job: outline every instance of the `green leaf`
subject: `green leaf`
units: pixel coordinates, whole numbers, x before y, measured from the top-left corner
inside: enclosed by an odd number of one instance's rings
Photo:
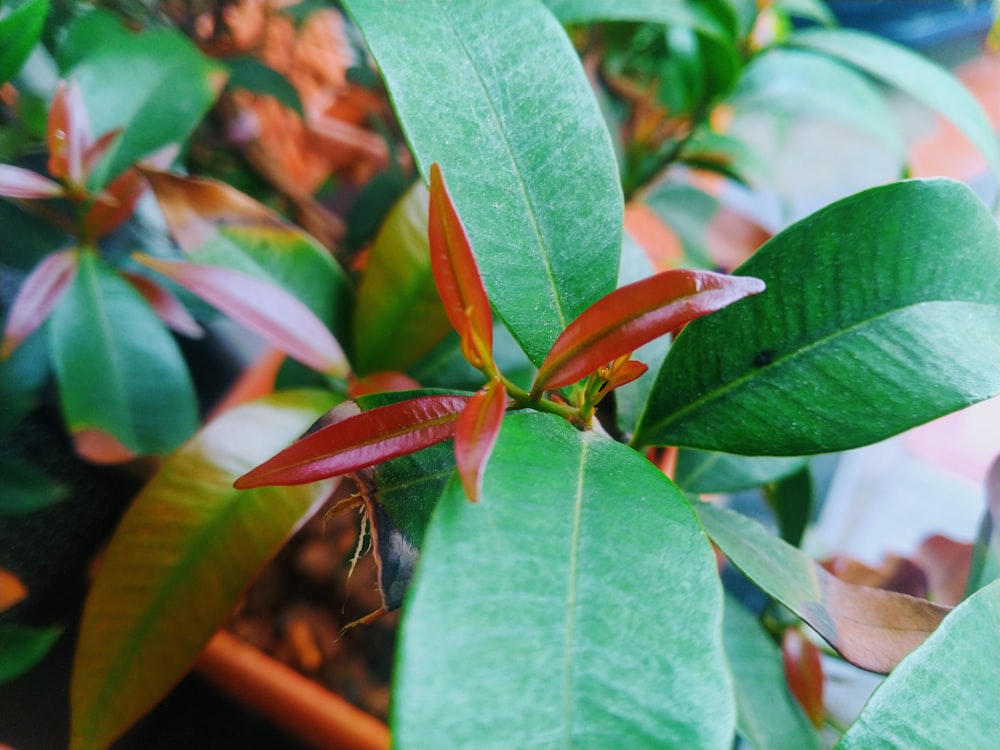
[[[825,26],[834,27],[838,26],[838,20],[823,0],[775,0],[774,5],[775,9],[791,17],[810,20]]]
[[[86,32],[77,32],[73,41],[84,55],[68,72],[80,85],[94,135],[98,136],[117,128],[123,129],[91,174],[88,186],[93,190],[99,190],[135,161],[170,143],[183,144],[214,101],[226,78],[225,67],[205,56],[180,32],[168,28],[134,35],[119,25],[109,36],[110,22],[90,20],[85,16]]]
[[[905,181],[859,193],[815,213],[774,237],[736,272],[765,280],[768,291],[692,323],[677,337],[659,373],[638,429],[637,443],[676,445],[752,455],[803,455],[848,449],[874,442],[997,394],[1000,384],[1000,234],[987,209],[967,187],[948,180]]]
[[[38,627],[29,627],[6,623],[0,625],[0,653],[4,654],[0,662],[0,684],[14,679],[25,673],[45,657],[58,640],[63,631],[62,626]]]
[[[1000,456],[998,456],[989,469],[986,480],[986,504],[970,562],[970,568],[965,592],[967,596],[1000,577]]]
[[[879,750],[883,748],[994,748],[1000,738],[1000,637],[1000,580],[975,594],[956,608],[922,647],[909,656],[876,690],[838,745],[837,750]]]
[[[797,471],[770,483],[762,488],[765,499],[775,517],[781,537],[792,546],[800,547],[813,510],[814,498],[814,489],[812,476],[807,463]]]
[[[0,473],[3,477],[4,488],[0,503],[0,517],[28,513],[57,504],[69,495],[69,488],[64,484],[51,479],[46,473],[27,463],[0,458]]]
[[[39,40],[49,8],[49,0],[29,0],[0,18],[0,86],[12,79],[18,72]]]
[[[262,488],[242,493],[232,488],[232,480],[302,433],[319,414],[331,406],[335,397],[325,392],[301,391],[280,394],[226,412],[165,461],[161,469],[131,505],[105,552],[102,566],[86,602],[71,683],[71,748],[105,747],[148,710],[180,680],[251,579],[293,530],[332,492],[333,481],[292,488]]]
[[[760,486],[766,483],[776,481],[801,469],[808,464],[808,457],[751,457],[691,449],[683,449],[678,452],[675,481],[684,490],[697,493],[729,493]]]
[[[243,89],[252,93],[271,96],[286,107],[297,113],[301,117],[305,117],[302,103],[297,91],[284,75],[252,56],[239,56],[226,59],[225,63],[229,69],[228,87]]]
[[[731,41],[735,35],[735,17],[725,3],[711,3],[688,0],[665,2],[658,0],[545,0],[545,4],[563,24],[577,24],[604,21],[622,21],[645,22],[689,28],[708,36]]]
[[[405,609],[395,677],[393,712],[394,741],[399,748],[568,747],[728,748],[732,740],[734,712],[721,643],[721,593],[710,546],[682,494],[650,463],[626,447],[590,432],[580,432],[548,414],[508,414],[487,468],[480,503],[469,504],[456,478],[448,485],[428,528],[414,586]]]
[[[757,57],[748,65],[729,102],[738,112],[766,111],[779,113],[795,118],[820,118],[838,121],[875,137],[902,163],[905,151],[903,142],[885,98],[865,76],[851,67],[828,57],[808,51],[789,49],[772,49]]]
[[[758,620],[730,595],[725,596],[724,642],[734,681],[737,711],[737,731],[756,750],[819,750],[822,746],[818,735],[788,690],[779,648]]]
[[[995,175],[1000,177],[1000,150],[994,129],[980,105],[964,86],[950,73],[925,57],[878,37],[856,30],[809,29],[795,34],[788,39],[788,44],[818,51],[849,63],[880,80],[903,91],[933,109],[952,122],[980,151]]]
[[[126,454],[160,454],[169,452],[198,429],[197,403],[187,369],[176,343],[139,293],[91,251],[80,251],[78,273],[52,314],[48,325],[50,350],[65,419],[81,453],[95,460],[119,460],[127,456],[119,452],[110,459],[103,454],[104,438],[112,438]]]
[[[394,207],[373,241],[358,289],[353,332],[356,371],[360,374],[378,371],[407,370],[444,338],[451,328],[437,292],[431,271],[427,236],[428,194],[423,183],[416,183]]]
[[[420,170],[426,176],[432,162],[439,162],[468,234],[493,307],[537,365],[558,335],[584,308],[614,288],[623,221],[622,197],[611,141],[579,59],[561,27],[543,6],[533,0],[480,4],[438,2],[416,6],[381,0],[349,0],[345,4],[360,28],[386,82]]]
[[[703,503],[696,503],[699,517],[712,540],[744,575],[807,623],[848,661],[867,670],[888,673],[904,657],[923,642],[948,612],[947,608],[903,594],[846,583],[835,577],[798,549],[770,534],[758,523],[740,514]]]

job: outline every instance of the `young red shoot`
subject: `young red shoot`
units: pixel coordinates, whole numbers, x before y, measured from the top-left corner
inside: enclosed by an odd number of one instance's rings
[[[302,484],[349,473],[422,449],[451,437],[455,432],[459,415],[469,401],[469,397],[452,395],[434,395],[420,397],[373,409],[326,426],[304,437],[238,479],[233,485],[238,489],[248,489],[261,486]]]
[[[540,367],[532,391],[532,398],[538,398],[544,390],[572,384],[657,337],[678,329],[690,321],[720,309],[744,297],[764,291],[765,285],[760,279],[693,270],[674,270],[658,274],[615,290],[586,309],[559,336]]]
[[[467,235],[446,187],[439,164],[433,163],[430,169],[430,192],[428,233],[432,271],[438,291],[451,324],[460,335],[463,354],[471,364],[493,378],[497,373],[492,354],[492,318],[490,306]]]
[[[500,431],[507,404],[506,387],[498,380],[492,380],[471,398],[458,419],[455,435],[455,459],[462,485],[470,501],[476,502],[481,494],[482,480],[488,460]]]
[[[823,673],[819,650],[815,644],[808,640],[798,628],[790,628],[785,631],[782,642],[782,657],[786,681],[790,691],[814,726],[818,729],[822,727],[824,714],[823,691]]]

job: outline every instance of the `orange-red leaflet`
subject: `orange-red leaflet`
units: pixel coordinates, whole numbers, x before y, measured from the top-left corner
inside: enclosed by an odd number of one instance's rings
[[[507,404],[506,387],[498,380],[491,380],[484,389],[473,395],[457,420],[454,445],[456,464],[463,487],[469,500],[476,502],[481,494],[482,480],[486,465],[500,431]]]
[[[814,726],[818,729],[822,727],[824,714],[823,691],[823,672],[819,649],[797,628],[790,628],[785,631],[782,642],[782,657],[786,681],[790,691]]]
[[[678,329],[688,322],[722,308],[742,298],[765,290],[764,282],[752,277],[732,276],[705,271],[683,269],[667,271],[617,289],[584,310],[559,336],[540,367],[532,392],[536,396],[546,389],[562,387],[575,382],[659,336]]]
[[[69,286],[76,274],[79,258],[77,251],[67,250],[51,254],[38,264],[25,279],[13,301],[7,320],[0,352],[0,359],[6,359],[18,345],[44,322]]]
[[[82,188],[85,182],[85,154],[92,144],[89,120],[78,84],[73,79],[60,83],[51,105],[47,125],[47,142],[49,153],[49,172],[55,177],[63,179],[75,187]]]
[[[428,232],[431,266],[436,286],[451,324],[460,335],[463,354],[469,362],[479,369],[488,368],[489,373],[495,370],[492,360],[492,317],[488,298],[466,232],[445,185],[440,167],[436,162],[430,166],[430,189]]]
[[[468,396],[446,395],[429,395],[380,407],[356,415],[322,428],[304,437],[238,479],[233,485],[238,489],[247,489],[260,486],[301,484],[353,472],[421,449],[445,440],[454,434],[459,415],[469,401]]]

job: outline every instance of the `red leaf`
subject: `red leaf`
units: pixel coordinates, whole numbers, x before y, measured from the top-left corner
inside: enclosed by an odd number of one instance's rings
[[[148,278],[123,271],[122,276],[139,291],[160,318],[168,327],[177,332],[193,338],[199,338],[204,335],[204,331],[183,305],[177,297],[165,288]]]
[[[136,204],[148,187],[147,182],[136,168],[130,168],[117,177],[102,193],[88,211],[84,219],[84,229],[88,237],[99,238],[109,233],[121,225],[133,214]],[[168,144],[140,162],[143,166],[159,169],[165,169],[177,155],[179,148],[176,144]],[[117,136],[117,130],[103,137],[90,151],[99,151],[100,155],[110,142],[109,136]],[[98,159],[88,152],[88,165]]]
[[[466,396],[435,395],[420,397],[373,409],[324,427],[304,437],[237,480],[234,485],[238,490],[262,486],[302,484],[352,472],[413,452],[445,440],[454,434],[458,417],[469,400]]]
[[[53,99],[49,113],[47,138],[49,154],[49,172],[55,177],[63,179],[74,187],[83,187],[86,181],[85,156],[92,143],[89,118],[85,109],[79,87],[74,80],[61,82]]]
[[[678,329],[688,322],[722,308],[744,297],[764,291],[764,282],[751,277],[731,276],[706,271],[674,270],[661,273],[615,290],[586,309],[559,336],[540,367],[532,392],[536,395],[549,388],[558,388],[575,382],[644,344],[664,334]]]
[[[134,258],[139,262],[163,274],[202,298],[288,354],[314,369],[340,377],[347,377],[349,366],[341,347],[328,329],[306,305],[277,286],[232,269],[175,261],[166,261],[135,253]]]
[[[461,338],[462,351],[467,360],[477,368],[492,367],[492,317],[489,303],[467,235],[444,183],[439,164],[433,163],[430,169],[430,192],[428,234],[432,272],[450,322]]]
[[[623,358],[619,358],[610,369],[605,379],[606,383],[602,389],[602,393],[605,394],[613,390],[636,380],[648,371],[648,365],[638,361]]]
[[[0,165],[0,195],[14,198],[27,199],[39,199],[59,197],[65,194],[64,188],[57,183],[33,171],[10,165]]]
[[[73,249],[50,254],[25,278],[12,304],[6,324],[2,346],[0,350],[0,359],[6,359],[20,343],[45,321],[74,278],[78,264],[78,255]]]
[[[458,472],[467,496],[471,502],[476,502],[481,492],[483,474],[501,427],[507,404],[507,394],[503,383],[497,380],[491,380],[486,387],[472,396],[458,419],[455,435],[455,455]]]
[[[815,727],[819,729],[823,726],[824,711],[823,694],[824,678],[819,649],[796,628],[790,628],[785,631],[782,643],[782,657],[786,681],[791,692]]]

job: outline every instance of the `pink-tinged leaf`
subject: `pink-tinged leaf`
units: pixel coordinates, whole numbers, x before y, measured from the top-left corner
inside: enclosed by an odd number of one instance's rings
[[[490,306],[466,232],[448,193],[438,163],[433,163],[430,169],[430,191],[428,235],[432,271],[437,288],[452,326],[460,335],[463,354],[469,362],[479,369],[494,367],[492,363],[492,316]]]
[[[121,442],[113,435],[100,429],[84,429],[73,433],[72,438],[76,452],[83,458],[91,463],[107,465],[121,464],[136,457],[136,453]]]
[[[433,395],[420,397],[376,408],[323,427],[309,434],[238,479],[234,486],[241,489],[272,485],[291,485],[307,483],[356,471],[427,447],[447,439],[454,434],[459,415],[469,401],[467,396]]]
[[[66,250],[49,255],[25,278],[13,301],[6,324],[0,355],[0,359],[6,359],[16,347],[45,321],[74,278],[78,265],[78,256],[75,250]]]
[[[400,372],[394,371],[372,373],[356,380],[349,384],[347,393],[349,398],[354,399],[365,395],[389,392],[411,390],[421,388],[420,384],[412,378]]]
[[[124,272],[122,276],[139,291],[163,322],[174,331],[192,338],[202,338],[205,332],[176,296],[167,289],[146,277],[135,274]]]
[[[803,709],[806,715],[817,729],[822,728],[824,716],[824,706],[823,697],[824,677],[819,649],[797,628],[790,628],[785,631],[782,642],[782,658],[786,680],[789,690]]]
[[[0,165],[0,195],[20,199],[40,199],[60,197],[65,195],[65,190],[61,185],[33,171],[10,165]]]
[[[99,238],[116,229],[132,215],[139,200],[145,192],[148,185],[142,174],[134,167],[120,174],[97,198],[84,217],[84,229],[88,237]],[[140,162],[144,168],[165,169],[175,158],[179,150],[178,144],[168,144]],[[113,139],[105,136],[90,150],[100,152],[93,160],[95,164]],[[88,166],[91,162],[91,157],[88,152]],[[110,136],[116,135],[118,131],[114,131]],[[101,147],[105,140],[109,141]]]
[[[503,383],[497,380],[491,380],[486,387],[471,398],[459,417],[456,427],[454,447],[457,469],[469,501],[476,502],[481,494],[482,480],[488,460],[499,434],[507,404],[507,394]]]
[[[134,258],[139,262],[161,273],[203,299],[302,363],[319,371],[340,377],[346,377],[350,369],[342,349],[331,333],[306,305],[279,287],[244,273],[230,269],[184,262],[166,261],[135,253]]]
[[[121,133],[121,128],[117,128],[104,134],[88,147],[83,157],[83,169],[85,174],[89,174],[107,152],[111,145]]]
[[[690,321],[720,309],[742,298],[765,290],[764,282],[753,277],[732,276],[705,271],[689,270],[672,270],[655,275],[615,290],[586,309],[559,336],[540,367],[533,390],[536,395],[549,388],[558,388],[575,382],[622,356],[666,333],[677,330]]]
[[[60,83],[50,108],[47,137],[49,153],[49,172],[55,177],[63,179],[73,186],[82,188],[86,183],[85,156],[92,143],[89,120],[79,87],[73,79]]]

